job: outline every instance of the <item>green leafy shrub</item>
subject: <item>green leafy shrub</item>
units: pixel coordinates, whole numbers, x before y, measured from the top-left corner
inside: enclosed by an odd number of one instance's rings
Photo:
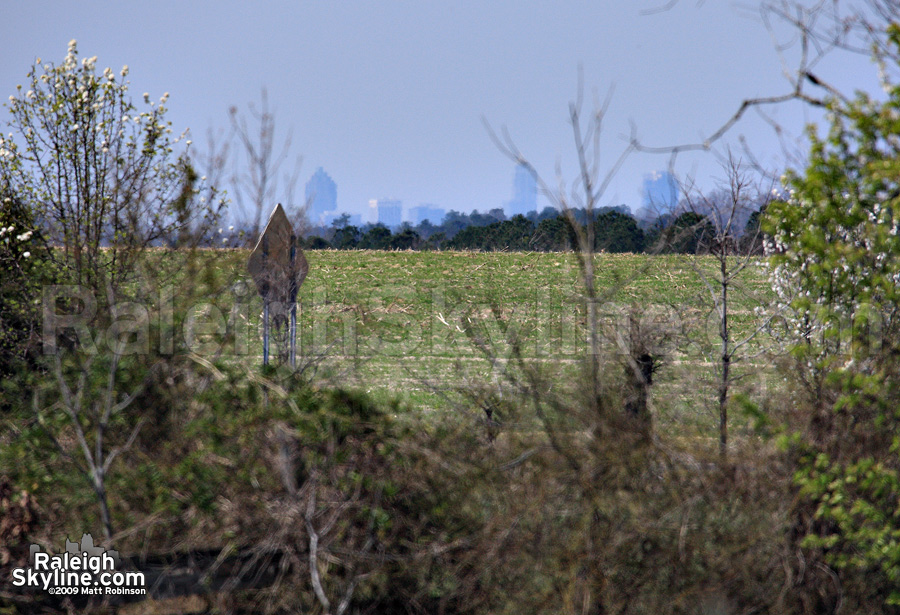
[[[791,198],[770,204],[762,220],[763,230],[769,234],[773,283],[787,315],[786,348],[794,359],[791,372],[798,386],[791,417],[797,436],[789,440],[798,465],[794,479],[804,497],[798,509],[800,542],[843,575],[843,583],[859,596],[871,593],[894,605],[900,605],[900,479],[900,279],[900,86],[885,80],[886,100],[882,102],[860,92],[853,101],[830,101],[830,128],[825,139],[810,128],[811,152],[806,170],[786,176]],[[895,49],[900,48],[900,27],[890,28],[890,40]]]

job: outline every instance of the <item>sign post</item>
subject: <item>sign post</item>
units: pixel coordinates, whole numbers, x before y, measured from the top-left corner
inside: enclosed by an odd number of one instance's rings
[[[296,298],[299,286],[296,276],[291,276],[289,280],[290,287],[289,292],[290,319],[289,330],[289,361],[292,368],[296,368],[296,317],[297,313]],[[291,269],[294,270],[296,266],[298,248],[296,235],[292,233],[291,237],[290,258]],[[304,279],[306,274],[303,273]]]
[[[278,204],[274,209],[248,261],[248,269],[263,300],[263,364],[268,365],[272,330],[282,331],[287,327],[287,358],[292,368],[296,366],[296,300],[298,291],[308,272],[308,263],[298,243],[298,238],[282,206]]]

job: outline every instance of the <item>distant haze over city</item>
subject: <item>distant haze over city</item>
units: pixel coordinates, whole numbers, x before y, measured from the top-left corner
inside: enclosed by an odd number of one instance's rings
[[[310,178],[305,187],[305,207],[308,221],[314,226],[328,226],[336,218],[342,214],[349,214],[351,224],[358,225],[380,223],[393,229],[403,222],[408,222],[414,225],[427,221],[437,225],[442,221],[448,209],[432,203],[404,204],[401,200],[391,198],[369,199],[368,210],[361,212],[342,207],[339,200],[337,184],[321,166]],[[484,207],[484,211],[500,208],[506,216],[525,215],[539,208],[537,180],[533,172],[525,165],[519,164],[515,168],[510,201],[489,207]],[[540,207],[549,205],[545,202]]]
[[[195,153],[233,137],[229,108],[250,116],[261,108],[261,91],[266,89],[278,147],[291,135],[284,172],[293,173],[293,160],[301,157],[294,198],[303,201],[305,185],[320,167],[337,185],[337,210],[372,220],[371,201],[401,201],[404,217],[419,206],[468,212],[509,206],[517,198],[515,160],[501,151],[488,132],[510,140],[551,189],[570,188],[579,176],[568,107],[582,92],[584,118],[610,94],[600,142],[600,174],[611,170],[633,131],[649,147],[702,142],[722,126],[747,98],[790,92],[781,68],[795,63],[800,51],[791,29],[774,24],[768,32],[756,10],[726,2],[680,2],[661,12],[659,0],[620,3],[523,1],[431,3],[303,3],[279,1],[257,4],[225,0],[145,5],[84,0],[75,11],[49,10],[43,2],[8,2],[3,6],[4,56],[0,68],[0,101],[15,93],[35,62],[61,62],[70,39],[77,39],[81,58],[96,56],[99,68],[129,66],[130,91],[137,102],[145,91],[155,101],[167,92],[173,131],[189,128]],[[782,170],[787,164],[781,144],[791,147],[809,122],[822,116],[802,104],[789,104],[747,114],[714,148],[721,158],[729,147],[742,156],[744,142],[764,168]],[[599,201],[600,206],[628,205],[633,213],[643,205],[645,178],[669,167],[667,155],[633,154],[620,166]],[[844,91],[880,89],[866,54],[836,54],[816,66],[817,75]],[[691,177],[705,190],[724,177],[719,158],[706,151],[680,155],[674,170],[680,182]],[[242,170],[239,160],[230,160],[225,175]],[[769,122],[783,126],[780,141]],[[549,204],[539,193],[537,208]]]
[[[308,222],[315,227],[327,227],[343,214],[349,215],[348,223],[355,226],[380,223],[390,228],[398,228],[403,221],[415,225],[427,221],[433,224],[440,224],[449,209],[433,203],[408,204],[399,199],[389,198],[370,199],[366,210],[360,211],[341,206],[337,182],[320,166],[305,184],[305,206]],[[677,205],[679,198],[679,188],[675,179],[666,171],[657,171],[643,177],[639,201],[632,203],[619,203],[618,207],[625,206],[634,216],[648,218],[671,210]],[[555,206],[546,199],[539,196],[537,179],[527,165],[519,164],[514,166],[510,199],[502,203],[484,207],[481,213],[500,208],[508,218]]]

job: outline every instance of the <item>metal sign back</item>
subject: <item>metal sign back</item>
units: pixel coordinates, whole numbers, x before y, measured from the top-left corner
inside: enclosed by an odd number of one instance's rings
[[[248,261],[248,269],[256,284],[258,291],[267,302],[279,302],[286,305],[295,301],[297,291],[306,277],[309,269],[307,261],[299,245],[299,240],[282,206],[278,204],[273,211],[262,234]]]

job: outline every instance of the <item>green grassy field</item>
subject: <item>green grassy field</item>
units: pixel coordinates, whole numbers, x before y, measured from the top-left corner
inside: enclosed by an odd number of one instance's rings
[[[379,398],[397,398],[415,408],[434,412],[464,405],[458,390],[498,381],[498,373],[513,354],[510,340],[516,339],[523,360],[543,366],[561,380],[578,378],[579,363],[586,353],[584,299],[576,255],[559,253],[380,252],[372,251],[309,251],[310,272],[299,294],[298,361],[324,381],[361,388]],[[696,426],[705,433],[713,421],[714,367],[710,360],[716,347],[718,322],[712,310],[711,296],[698,271],[714,279],[714,259],[707,257],[597,254],[596,271],[605,351],[615,353],[628,324],[628,311],[639,313],[643,325],[656,332],[665,361],[656,377],[654,404],[659,421]],[[217,344],[215,334],[193,336],[203,349],[252,363],[260,361],[260,304],[245,269],[247,251],[211,251],[218,273],[207,292],[225,319],[234,317],[244,341],[228,348]],[[730,290],[730,323],[737,340],[754,330],[759,320],[753,309],[772,301],[764,270],[757,263],[745,269]],[[736,369],[765,377],[765,365],[750,358]],[[761,336],[746,348],[746,356],[754,354],[766,341]]]

